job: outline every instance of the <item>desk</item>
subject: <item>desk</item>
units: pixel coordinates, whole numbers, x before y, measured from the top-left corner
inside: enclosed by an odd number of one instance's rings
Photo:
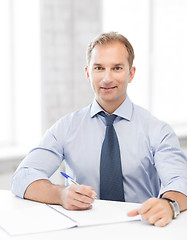
[[[19,236],[10,236],[0,228],[0,240],[56,240],[69,239],[67,240],[88,239],[92,239],[96,240],[105,239],[109,240],[124,239],[136,239],[142,238],[145,240],[157,240],[161,239],[178,240],[187,240],[187,211],[182,213],[166,227],[160,228],[150,225],[143,221],[137,221],[120,223],[103,225],[97,226],[73,228],[64,230],[60,230],[51,232],[46,232],[42,233],[25,235]],[[40,204],[35,202],[18,198],[13,195],[10,191],[4,190],[0,190],[0,211],[4,210],[19,209],[37,204]]]

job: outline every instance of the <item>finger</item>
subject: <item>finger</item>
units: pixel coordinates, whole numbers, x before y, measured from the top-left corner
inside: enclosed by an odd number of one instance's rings
[[[131,217],[139,215],[139,209],[135,209],[127,213],[127,216]]]
[[[154,224],[162,219],[163,217],[160,213],[157,213],[153,214],[148,216],[148,217],[143,215],[142,218],[143,220],[147,220],[150,224]]]
[[[72,210],[83,210],[92,208],[91,204],[93,203],[94,199],[94,197],[92,197],[96,195],[92,187],[81,185],[79,185],[73,184],[65,188],[64,189],[62,192],[62,206],[67,209]]]
[[[66,206],[65,208],[68,210],[88,210],[92,208],[92,205],[79,202],[80,201],[73,200],[75,201],[73,201]]]
[[[89,209],[92,207],[90,207],[94,200],[95,194],[96,194],[93,190],[93,188],[88,186],[82,185],[77,185],[73,187],[72,188],[73,192],[72,197],[72,203],[71,203],[75,208],[82,209]],[[93,196],[94,194],[94,198]]]
[[[155,222],[152,221],[156,221],[159,217],[160,216],[161,216],[160,210],[155,206],[154,206],[151,208],[146,212],[142,214],[141,210],[140,209],[140,214],[143,220],[145,220],[151,223],[151,224]]]
[[[62,205],[63,205],[63,207],[69,210],[83,210],[90,209],[92,207],[91,203],[81,201],[76,199],[78,194],[79,196],[80,194],[73,192],[69,192],[68,196],[65,201],[64,201]]]
[[[92,205],[90,205],[90,206],[85,208],[79,207],[73,205],[70,207],[72,208],[67,210],[74,210],[79,211],[84,210],[88,210],[92,209]]]
[[[154,225],[158,227],[163,227],[167,225],[172,221],[166,218],[162,218],[160,219],[156,222],[155,223]]]
[[[78,192],[81,196],[82,195],[86,196],[92,199],[95,199],[96,195],[96,194],[92,187],[83,185],[75,185],[77,186],[75,190],[77,194]]]
[[[75,198],[76,200],[81,202],[89,204],[93,203],[94,199],[95,198],[91,198],[87,196],[83,195],[79,193],[76,193]]]
[[[74,199],[72,202],[72,205],[71,205],[74,211],[75,210],[85,210],[93,208],[91,207],[93,206],[89,203],[86,203],[78,201],[79,200]]]
[[[151,224],[153,224],[159,226],[164,226],[170,222],[172,218],[171,215],[170,210],[170,208],[168,212],[168,209],[169,207],[167,202],[163,202],[162,200],[158,199],[154,199],[150,202],[154,204],[150,205],[148,205],[152,207],[146,212],[142,214],[141,213],[142,219],[147,221]]]
[[[142,215],[148,212],[152,209],[153,209],[156,204],[157,199],[155,198],[151,198],[149,199],[143,204],[142,205],[139,211],[140,214]]]

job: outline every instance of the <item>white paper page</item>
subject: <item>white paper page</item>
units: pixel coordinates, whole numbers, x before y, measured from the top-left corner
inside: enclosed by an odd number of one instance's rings
[[[49,205],[54,208],[58,211],[68,216],[76,221],[78,226],[83,226],[96,225],[121,222],[139,220],[141,219],[140,216],[132,217],[128,217],[127,214],[129,211],[140,207],[140,204],[134,204],[119,202],[111,201],[99,200],[95,200],[94,205],[93,203],[93,208],[89,210],[73,211],[67,210],[62,207],[58,205]]]
[[[49,205],[42,204],[40,205],[34,206],[26,208],[13,210],[9,211],[0,212],[0,225],[5,231],[11,235],[18,235],[34,233],[64,229],[76,226],[75,222],[69,219],[48,206]]]

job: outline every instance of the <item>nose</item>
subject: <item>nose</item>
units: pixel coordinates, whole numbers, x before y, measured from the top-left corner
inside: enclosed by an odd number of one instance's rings
[[[103,80],[104,83],[108,85],[109,84],[112,82],[112,74],[109,68],[108,70],[106,69],[104,73]]]

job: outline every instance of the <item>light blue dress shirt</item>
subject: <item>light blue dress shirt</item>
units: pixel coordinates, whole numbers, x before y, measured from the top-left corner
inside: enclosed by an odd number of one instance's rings
[[[114,113],[118,116],[114,121],[114,125],[118,138],[120,147],[125,200],[129,202],[134,202],[141,203],[151,197],[157,197],[164,192],[172,190],[180,192],[187,195],[187,160],[180,148],[178,140],[174,132],[169,125],[155,118],[146,110],[132,103],[128,97],[123,103]],[[53,125],[46,133],[37,147],[32,150],[19,166],[12,179],[12,192],[18,196],[23,197],[26,189],[32,182],[41,179],[49,179],[52,174],[56,171],[64,160],[66,164],[67,174],[71,175],[79,184],[89,185],[93,187],[99,198],[99,178],[100,154],[105,132],[105,119],[97,113],[103,110],[95,99],[90,106],[75,112],[62,118]]]

